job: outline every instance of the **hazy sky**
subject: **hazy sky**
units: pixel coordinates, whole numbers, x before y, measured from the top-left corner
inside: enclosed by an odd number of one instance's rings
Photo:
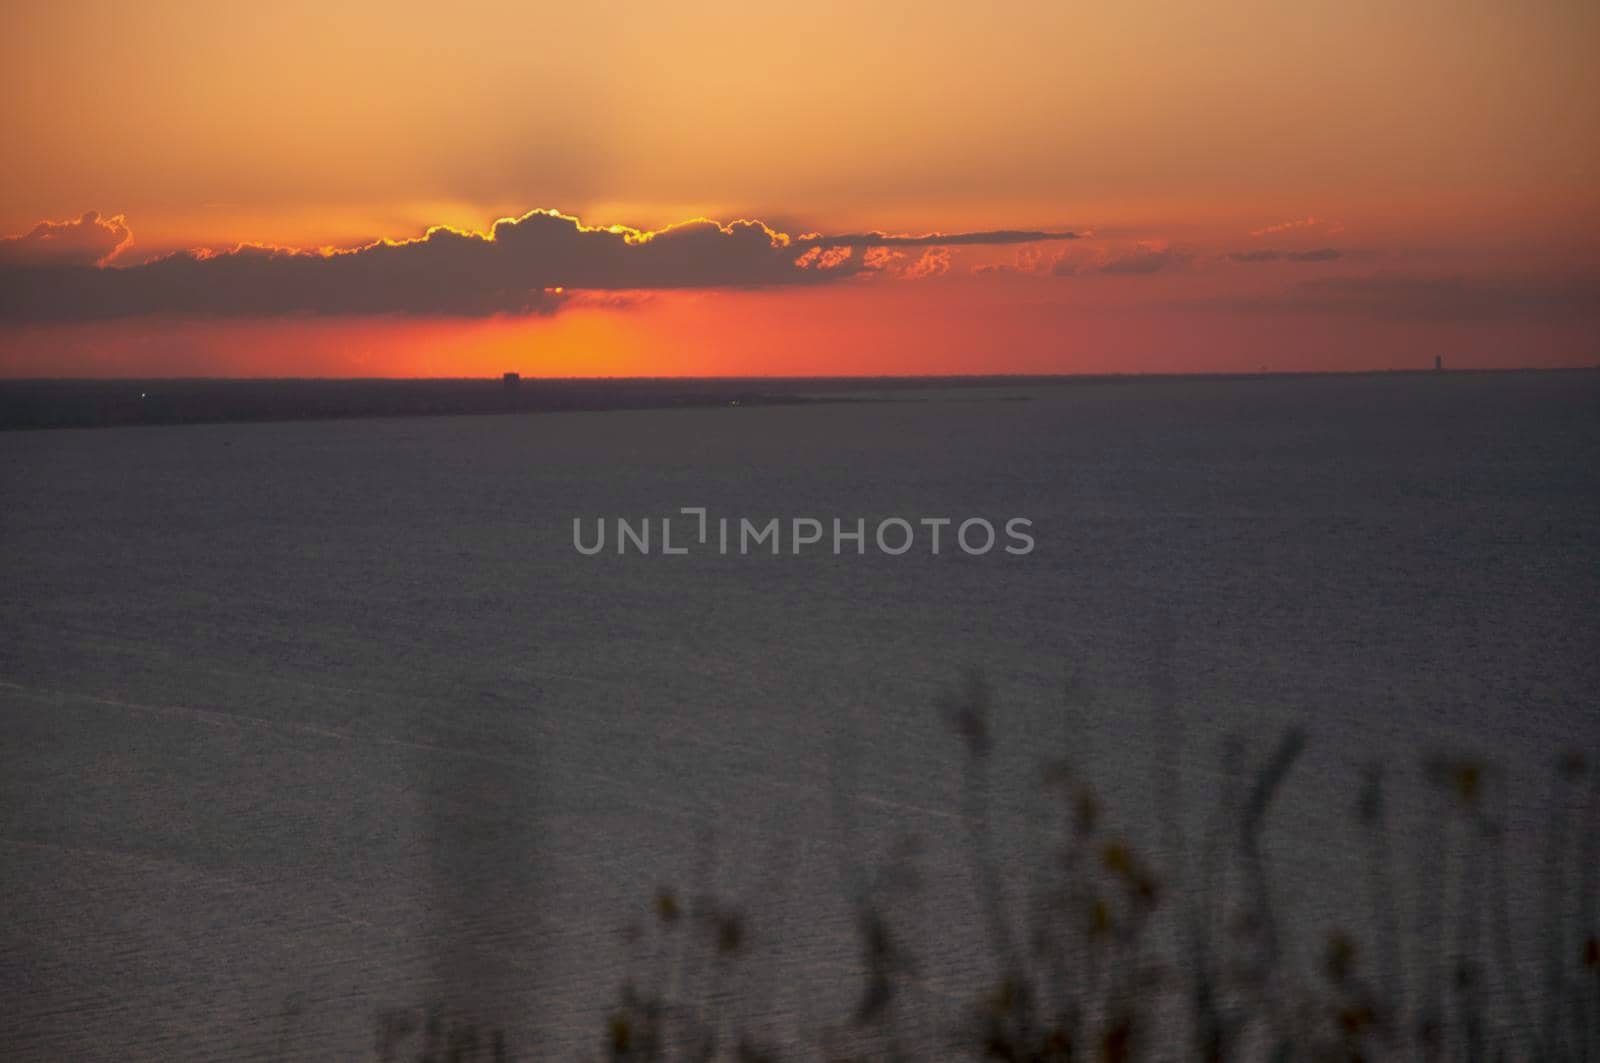
[[[329,3],[12,3],[0,23],[0,372],[7,375],[785,373],[1176,371],[1404,366],[1595,364],[1600,351],[1600,5],[1573,0],[1148,4],[745,4]]]

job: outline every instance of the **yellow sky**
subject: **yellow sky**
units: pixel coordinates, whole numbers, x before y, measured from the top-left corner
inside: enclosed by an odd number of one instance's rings
[[[1375,270],[1426,260],[1439,271],[1595,269],[1600,254],[1600,4],[1575,0],[1156,3],[738,3],[308,2],[243,5],[163,0],[67,3],[14,0],[0,11],[0,234],[20,234],[44,219],[123,215],[134,236],[119,265],[190,247],[226,248],[245,242],[312,248],[412,236],[438,223],[482,232],[494,219],[552,207],[594,223],[656,227],[694,216],[758,218],[786,232],[940,232],[1008,228],[1093,231],[1103,258],[1143,242],[1183,249],[1182,262],[1223,261],[1275,224],[1316,217],[1317,228],[1277,237],[1335,244]]]
[[[402,234],[424,223],[472,223],[548,205],[601,221],[654,225],[696,214],[757,215],[830,228],[1205,222],[1242,213],[1365,212],[1447,196],[1507,201],[1523,215],[1593,207],[1600,176],[1599,6],[1582,2],[1118,4],[616,4],[295,2],[248,6],[158,0],[145,3],[8,3],[0,36],[0,137],[5,141],[3,231],[92,209],[128,215],[142,241],[327,240]]]

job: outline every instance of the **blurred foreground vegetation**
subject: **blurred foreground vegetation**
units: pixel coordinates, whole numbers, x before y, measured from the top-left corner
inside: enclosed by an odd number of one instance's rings
[[[1600,1063],[1600,766],[1574,752],[1553,764],[1543,851],[1535,934],[1518,940],[1508,880],[1507,837],[1488,796],[1505,788],[1492,766],[1465,758],[1430,757],[1421,766],[1445,810],[1435,828],[1466,839],[1466,860],[1397,853],[1392,843],[1383,766],[1372,764],[1352,787],[1350,812],[1361,828],[1366,853],[1343,886],[1362,892],[1369,925],[1341,930],[1314,944],[1321,959],[1310,976],[1285,960],[1287,935],[1275,903],[1262,825],[1306,745],[1304,733],[1290,729],[1259,764],[1232,755],[1227,786],[1191,866],[1158,868],[1107,826],[1108,815],[1090,782],[1065,761],[1041,764],[1040,786],[1055,833],[1052,874],[1029,886],[1025,912],[1008,907],[1008,869],[995,857],[991,806],[992,694],[976,674],[941,699],[940,709],[964,755],[963,811],[976,891],[973,911],[985,927],[994,981],[965,1007],[937,1011],[909,1002],[922,974],[895,919],[895,898],[918,887],[910,853],[897,854],[873,875],[854,867],[849,880],[862,976],[855,1007],[801,1043],[770,1044],[736,1019],[749,1010],[729,1005],[751,983],[740,978],[753,928],[738,908],[707,894],[687,897],[663,885],[632,934],[642,961],[615,996],[594,1057],[618,1063],[977,1060],[1053,1063],[1072,1061],[1528,1061],[1532,1063]],[[515,1058],[500,1034],[401,1012],[380,1019],[376,1049],[380,1059],[459,1063]],[[1411,926],[1402,917],[1397,888],[1404,880],[1429,909]],[[1162,851],[1186,853],[1175,808],[1167,810]],[[1154,930],[1158,911],[1176,928],[1175,940]]]

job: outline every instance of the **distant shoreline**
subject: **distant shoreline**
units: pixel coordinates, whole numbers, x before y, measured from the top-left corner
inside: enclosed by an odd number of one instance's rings
[[[836,377],[616,378],[521,378],[512,384],[500,378],[308,378],[24,379],[0,380],[0,431],[133,426],[290,422],[294,421],[755,406],[787,406],[819,403],[920,401],[909,393],[930,390],[1192,383],[1340,380],[1427,377],[1453,378],[1519,374],[1595,374],[1595,368],[1407,370],[1349,372]],[[994,397],[1013,401],[1029,397],[1014,393]]]

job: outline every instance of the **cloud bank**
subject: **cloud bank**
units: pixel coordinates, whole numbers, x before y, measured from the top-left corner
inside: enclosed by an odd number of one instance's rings
[[[103,265],[131,242],[132,236],[121,215],[104,220],[97,211],[88,211],[77,220],[64,222],[42,221],[26,234],[0,238],[0,268],[93,266]]]
[[[93,211],[73,223],[43,223],[28,234],[0,242],[0,320],[17,322],[88,321],[154,314],[228,316],[403,314],[462,316],[554,313],[574,290],[634,290],[824,284],[882,268],[884,249],[1018,244],[1077,239],[1076,233],[1008,230],[910,235],[875,233],[788,236],[754,220],[721,223],[701,218],[653,231],[584,225],[576,218],[553,211],[539,211],[496,222],[486,234],[436,227],[414,241],[381,241],[356,248],[326,252],[245,245],[224,253],[182,252],[125,268],[105,265],[132,237],[120,217],[105,222]]]

